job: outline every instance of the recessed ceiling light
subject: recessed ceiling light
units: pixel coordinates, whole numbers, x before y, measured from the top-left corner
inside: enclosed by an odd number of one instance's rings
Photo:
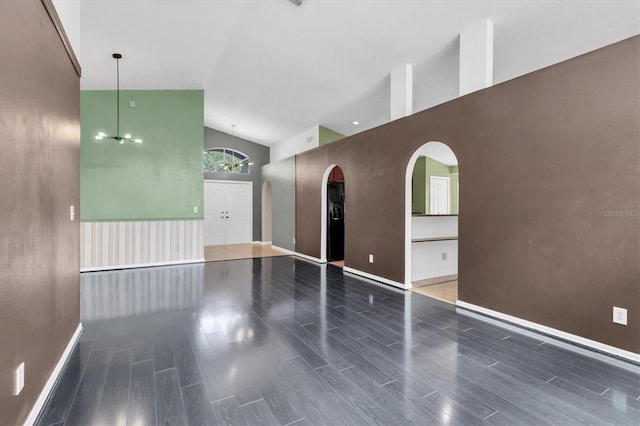
[[[360,124],[359,121],[353,121],[352,124],[357,126],[358,125]]]

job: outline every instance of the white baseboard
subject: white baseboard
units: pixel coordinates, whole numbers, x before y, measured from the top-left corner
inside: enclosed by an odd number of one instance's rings
[[[327,262],[315,257],[300,253],[284,248],[277,246],[272,245],[272,248],[281,250],[286,252],[292,256],[300,257],[300,258],[311,261],[313,262],[322,264]]]
[[[599,342],[576,335],[526,320],[466,302],[458,300],[455,306],[465,309],[517,325],[518,326],[567,341],[582,346],[620,358],[640,364],[640,354],[638,354]]]
[[[272,245],[272,241],[260,241],[259,244],[266,245]]]
[[[309,260],[316,263],[323,264],[327,263],[327,261],[315,257],[300,253],[297,252],[293,252],[292,255],[298,257],[303,258],[301,259]]]
[[[272,248],[284,251],[291,255],[294,255],[295,251],[294,253],[293,251],[282,247],[276,246],[272,244]]]
[[[367,278],[376,281],[381,282],[404,290],[408,288],[404,284],[382,277],[362,271],[345,266],[344,266],[342,271]]]
[[[79,323],[75,331],[67,345],[61,357],[58,361],[54,369],[38,397],[27,418],[24,424],[30,426],[35,423],[50,394],[54,388],[57,381],[81,334],[83,329],[82,323]]]
[[[201,263],[205,262],[205,258],[199,259],[193,259],[174,261],[147,263],[137,264],[104,266],[98,267],[80,268],[80,272],[92,272],[112,270],[126,269],[139,268],[161,266],[177,265],[186,264],[197,263]]]

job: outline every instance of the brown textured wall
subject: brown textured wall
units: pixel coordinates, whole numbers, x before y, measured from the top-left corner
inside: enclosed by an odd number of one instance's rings
[[[79,221],[69,221],[69,205],[79,206],[79,78],[48,14],[40,0],[1,0],[0,8],[0,425],[23,423],[79,323]],[[25,362],[25,387],[20,396],[12,396],[13,372],[20,362]]]
[[[640,36],[624,41],[418,113],[297,156],[296,185],[297,251],[320,258],[320,215],[321,179],[327,166],[338,163],[345,173],[346,203],[345,265],[404,283],[404,181],[406,165],[413,152],[428,141],[442,141],[452,148],[458,158],[461,173],[459,231],[459,299],[640,354],[640,137]],[[629,308],[628,327],[613,324],[611,320],[613,305]],[[367,254],[375,254],[376,263],[368,264]]]

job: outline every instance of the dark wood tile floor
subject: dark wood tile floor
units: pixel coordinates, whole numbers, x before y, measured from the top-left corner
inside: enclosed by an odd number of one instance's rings
[[[85,330],[39,420],[39,425],[104,425],[205,424],[250,425],[327,424],[335,425],[398,424],[506,424],[510,425],[593,424],[636,425],[640,423],[640,367],[574,351],[567,345],[557,345],[552,339],[457,312],[453,306],[410,292],[403,293],[351,277],[332,265],[320,266],[286,256],[181,266],[83,274],[81,286],[82,319]]]

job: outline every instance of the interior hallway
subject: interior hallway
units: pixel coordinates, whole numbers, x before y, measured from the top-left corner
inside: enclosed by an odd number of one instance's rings
[[[322,266],[287,256],[81,274],[81,317],[85,330],[37,424],[43,425],[138,424],[339,424],[634,424],[640,423],[640,369],[630,364],[573,347],[545,337],[461,311],[450,305],[412,292],[403,292],[344,275],[339,268]]]

